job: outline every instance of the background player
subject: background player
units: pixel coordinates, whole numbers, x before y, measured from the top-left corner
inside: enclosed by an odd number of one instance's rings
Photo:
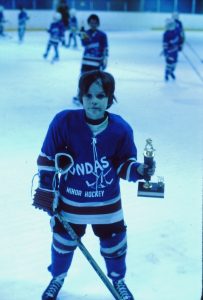
[[[89,26],[89,29],[87,30],[82,29],[80,33],[81,42],[84,49],[82,60],[81,70],[81,74],[82,74],[87,71],[96,70],[105,70],[107,66],[108,48],[108,43],[107,34],[97,28],[100,26],[100,20],[98,16],[94,14],[92,14],[88,17],[87,22]],[[73,98],[74,103],[78,105],[80,102],[77,96]]]
[[[47,30],[50,35],[46,50],[43,56],[45,57],[43,58],[47,58],[52,47],[54,50],[54,56],[52,59],[52,63],[59,60],[59,49],[58,51],[59,43],[62,42],[63,44],[64,38],[64,26],[62,22],[61,21],[61,15],[59,12],[55,12],[53,17],[53,21],[50,26],[48,30]]]
[[[164,34],[163,35],[163,53],[165,57],[165,64],[166,62],[165,69],[165,81],[168,81],[170,77],[174,80],[176,79],[174,72],[175,71],[178,59],[178,54],[180,46],[182,42],[178,29],[177,30],[175,22],[171,17],[170,19],[166,19],[165,30]]]
[[[77,48],[77,42],[78,26],[78,21],[76,15],[76,11],[75,9],[71,9],[70,12],[69,27],[69,31],[70,29],[69,35],[67,47],[70,47],[72,43],[72,39],[73,41],[73,47],[76,48]]]
[[[21,5],[20,10],[20,11],[18,15],[18,34],[19,42],[21,43],[23,42],[26,29],[26,24],[29,19],[30,19],[24,8]]]

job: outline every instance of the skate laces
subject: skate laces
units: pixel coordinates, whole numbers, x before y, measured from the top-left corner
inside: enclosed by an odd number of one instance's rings
[[[122,280],[117,280],[119,281],[115,281],[113,282],[114,286],[119,294],[121,296],[122,300],[129,300],[134,299],[131,296],[131,295],[124,281]]]
[[[55,296],[57,294],[61,287],[64,281],[64,279],[59,278],[55,277],[57,278],[53,278],[50,283],[45,293],[46,295],[51,296]]]

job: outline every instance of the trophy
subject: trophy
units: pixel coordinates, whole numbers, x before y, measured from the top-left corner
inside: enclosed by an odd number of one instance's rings
[[[164,198],[164,182],[163,177],[158,177],[158,182],[156,183],[149,181],[151,180],[151,176],[147,174],[147,169],[152,167],[153,166],[154,154],[155,150],[152,144],[152,140],[150,138],[146,140],[146,144],[144,150],[144,162],[148,167],[144,169],[144,180],[146,181],[140,181],[138,184],[138,191],[137,195],[143,197],[147,197]]]

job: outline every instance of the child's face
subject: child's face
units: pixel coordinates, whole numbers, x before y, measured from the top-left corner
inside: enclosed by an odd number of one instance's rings
[[[97,21],[93,19],[91,19],[88,24],[91,30],[92,29],[94,31],[98,28],[98,24],[99,25]]]
[[[108,98],[105,93],[103,89],[102,84],[100,79],[98,79],[90,85],[88,92],[82,98],[83,102],[83,106],[87,117],[94,120],[100,119],[103,117],[108,105]]]

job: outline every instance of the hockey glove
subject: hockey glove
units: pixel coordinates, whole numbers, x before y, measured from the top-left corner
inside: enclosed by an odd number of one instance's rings
[[[81,30],[80,32],[80,36],[81,40],[85,40],[89,39],[89,37],[85,31]]]
[[[36,208],[41,209],[48,213],[49,215],[53,215],[56,211],[59,203],[58,198],[58,176],[59,172],[62,175],[68,173],[69,170],[73,165],[74,164],[72,156],[66,153],[57,153],[55,156],[55,166],[54,170],[48,171],[45,167],[43,171],[42,167],[42,163],[43,157],[38,158],[38,163],[41,162],[41,167],[39,171],[39,185],[37,189],[36,188],[35,193],[33,197],[33,206]]]
[[[137,169],[137,172],[141,175],[145,177],[147,176],[151,176],[154,175],[156,166],[156,162],[154,161],[153,160],[152,166],[149,167],[148,165],[144,164],[140,164]]]
[[[56,212],[58,205],[58,195],[57,191],[48,190],[40,189],[42,188],[37,188],[35,191],[35,193],[33,199],[33,203],[32,205],[36,208],[40,209],[46,212],[51,216]]]

